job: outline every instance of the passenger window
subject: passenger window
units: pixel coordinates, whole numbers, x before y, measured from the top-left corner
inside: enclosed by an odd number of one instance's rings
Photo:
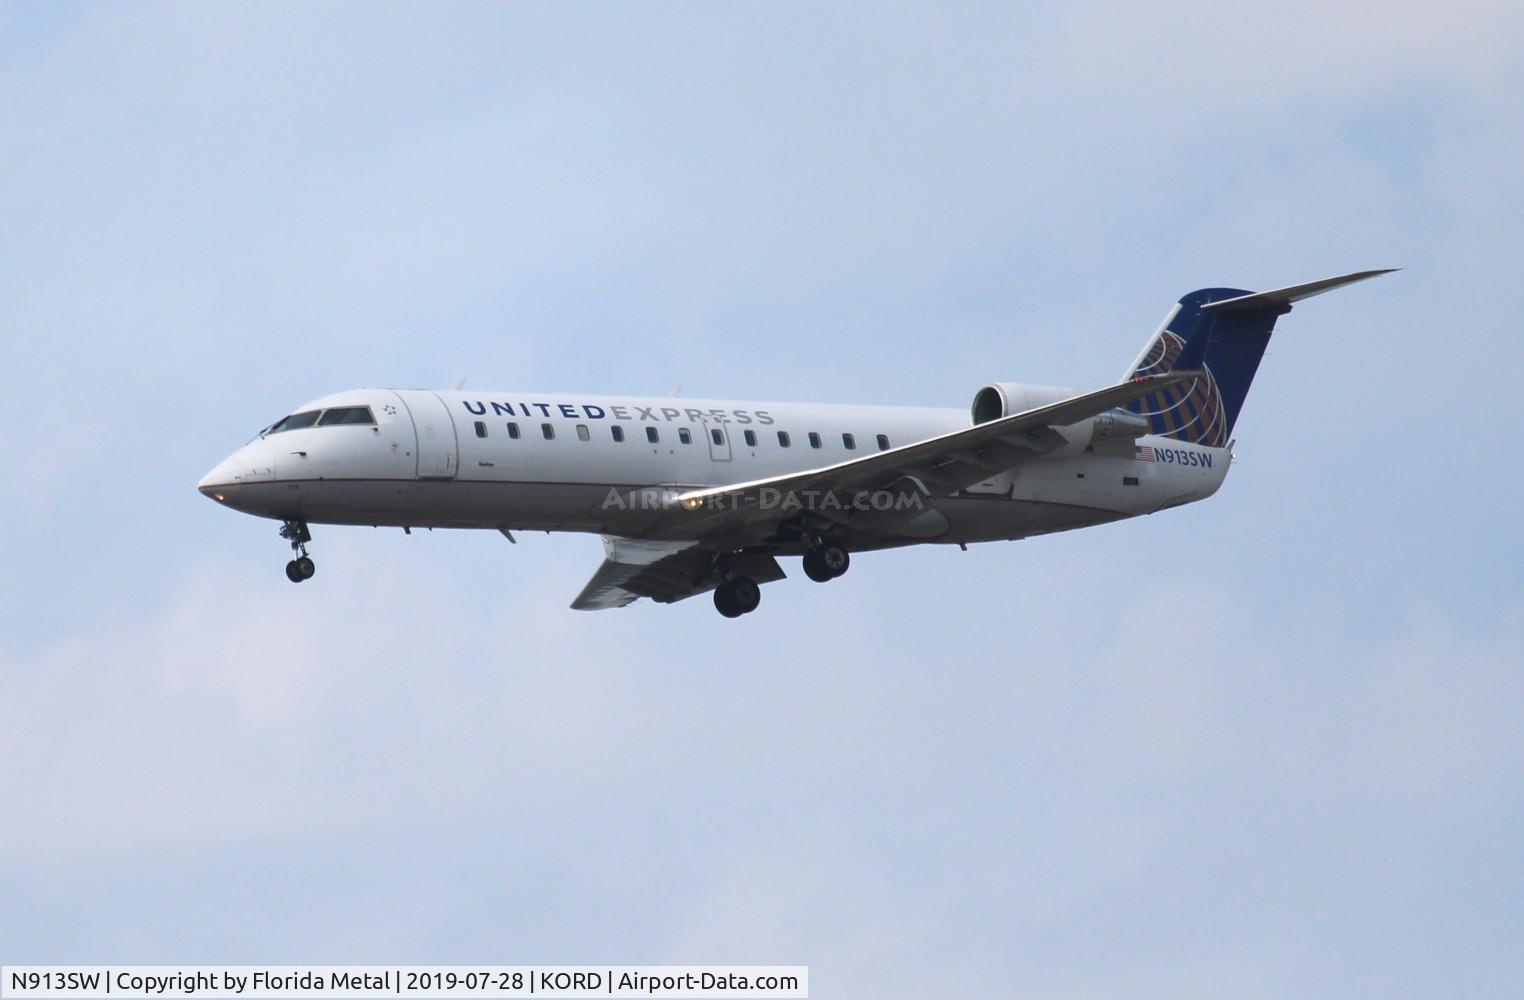
[[[809,432],[808,436],[809,442],[811,448],[819,449],[822,443],[820,435],[816,432]]]
[[[576,427],[576,432],[579,440],[585,442],[590,441],[590,432],[587,424],[578,424]]]
[[[689,429],[685,427],[679,429],[678,434],[680,442],[685,445],[691,444],[691,433]]]
[[[788,432],[779,430],[777,433],[778,441],[780,447],[787,448],[791,446],[790,436]]]
[[[855,438],[853,434],[849,433],[843,433],[842,438],[844,446],[848,450],[855,450]]]
[[[653,426],[648,426],[646,429],[646,434],[648,442],[653,443],[659,443],[659,433],[657,428]]]
[[[889,450],[890,444],[888,437],[884,434],[877,434],[877,445],[880,450]]]
[[[322,426],[345,425],[374,425],[375,422],[369,407],[364,406],[332,408],[324,412],[318,425]]]
[[[554,426],[550,423],[542,423],[542,434],[545,440],[554,440],[555,436],[555,431]]]
[[[624,430],[622,426],[614,424],[611,428],[612,439],[617,443],[622,443],[625,439]]]
[[[710,433],[712,443],[718,446],[724,444],[724,436],[722,431],[717,428],[713,428]]]
[[[476,436],[483,439],[487,437],[488,432],[485,422],[481,421],[476,421],[474,424],[475,432]]]
[[[520,430],[519,425],[515,422],[509,422],[506,424],[509,437],[516,440],[520,438]]]
[[[752,430],[746,430],[743,434],[746,445],[750,447],[757,447],[757,438],[756,433]]]

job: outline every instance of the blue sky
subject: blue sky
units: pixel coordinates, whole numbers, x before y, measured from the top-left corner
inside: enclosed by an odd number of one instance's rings
[[[60,6],[0,6],[0,331],[6,348],[0,726],[0,959],[9,962],[806,962],[817,996],[1500,996],[1524,980],[1523,624],[1516,429],[1524,201],[1524,37],[1508,4],[1235,7],[1184,2],[1155,6]],[[1217,498],[1143,520],[1021,543],[863,555],[829,588],[798,578],[767,588],[760,613],[729,623],[703,601],[582,616],[565,608],[602,556],[593,538],[317,530],[318,579],[291,588],[274,525],[215,508],[192,489],[199,475],[270,420],[313,396],[360,384],[488,387],[962,406],[991,379],[1097,386],[1117,377],[1178,295],[1200,286],[1270,287],[1381,265],[1403,272],[1305,303],[1283,321],[1237,427],[1239,462]]]

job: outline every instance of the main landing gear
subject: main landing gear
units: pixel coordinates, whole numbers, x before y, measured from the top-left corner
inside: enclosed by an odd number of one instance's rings
[[[756,610],[760,602],[760,587],[752,577],[734,574],[738,559],[738,553],[717,555],[714,568],[721,581],[714,591],[713,599],[716,609],[727,618],[736,618]],[[807,537],[808,546],[803,555],[804,572],[815,582],[825,582],[840,576],[849,569],[850,559],[848,551],[838,543],[817,536]]]
[[[305,521],[298,519],[288,519],[283,524],[279,533],[282,538],[288,540],[297,556],[287,563],[285,569],[287,578],[294,583],[299,583],[311,578],[315,573],[315,562],[307,555],[306,544],[311,541],[311,534]]]
[[[760,585],[751,577],[735,573],[737,556],[734,552],[717,556],[714,569],[721,581],[714,591],[714,602],[717,610],[727,618],[736,618],[756,610],[760,603]]]
[[[752,578],[745,576],[735,576],[722,582],[714,591],[714,604],[721,614],[728,618],[736,618],[756,610],[760,602],[760,587]]]
[[[850,556],[846,549],[832,541],[818,540],[805,551],[803,558],[803,568],[806,575],[815,582],[826,582],[844,574],[850,566]]]

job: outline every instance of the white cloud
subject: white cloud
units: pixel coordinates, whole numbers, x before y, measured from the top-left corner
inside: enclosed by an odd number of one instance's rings
[[[1502,407],[1515,348],[1519,30],[1505,5],[1244,9],[1184,3],[1156,9],[735,11],[714,19],[474,13],[481,21],[324,7],[294,21],[248,9],[101,10],[19,50],[0,78],[0,131],[27,139],[0,152],[0,297],[9,368],[0,463],[13,471],[0,647],[0,800],[28,821],[0,826],[6,887],[35,903],[0,933],[31,948],[218,949],[234,938],[274,951],[552,956],[582,947],[590,960],[808,960],[831,995],[1047,994],[1342,993],[1437,982],[1425,912],[1453,912],[1457,937],[1494,939],[1515,920],[1472,904],[1482,884],[1511,885],[1494,831],[1518,825],[1520,602],[1507,499],[1517,493]],[[1256,389],[1244,466],[1211,504],[1090,533],[976,550],[874,553],[827,589],[797,579],[768,590],[759,616],[725,623],[701,603],[587,616],[564,609],[599,555],[591,539],[416,537],[321,531],[319,580],[290,589],[273,534],[215,511],[189,490],[195,476],[281,406],[352,381],[491,381],[661,391],[677,381],[772,395],[962,401],[983,378],[1112,377],[1182,283],[1312,278],[1327,268],[1410,264],[1405,275],[1299,309]],[[176,910],[209,879],[225,886],[189,930]],[[37,888],[68,872],[80,880],[70,903]],[[1371,899],[1392,911],[1385,924],[1356,921]]]
[[[418,871],[350,905],[392,907],[445,922],[474,896],[431,848],[441,830],[493,829],[497,858],[467,852],[491,882],[526,860],[549,879],[539,887],[552,935],[601,899],[614,929],[637,907],[648,914],[640,935],[673,961],[809,958],[817,976],[877,995],[907,995],[941,981],[928,952],[905,963],[912,942],[933,943],[968,963],[998,963],[1051,991],[1095,995],[1123,984],[1222,985],[1230,967],[1202,956],[1162,968],[1143,941],[1107,945],[1109,972],[1097,972],[1071,952],[1003,955],[1000,938],[1070,941],[1109,910],[1168,894],[1182,854],[1218,840],[1208,872],[1284,841],[1315,871],[1332,860],[1299,831],[1299,812],[1316,811],[1322,823],[1480,824],[1514,796],[1524,751],[1515,735],[1519,612],[1469,636],[1420,611],[1371,649],[1321,647],[1283,633],[1236,588],[1158,587],[1117,621],[1064,597],[1115,558],[1083,545],[1073,566],[1056,547],[1025,557],[1033,570],[1063,584],[1046,594],[1020,591],[1019,611],[891,639],[870,611],[906,594],[894,569],[915,554],[865,557],[857,579],[800,594],[769,587],[769,610],[800,615],[759,626],[772,640],[760,647],[700,606],[580,616],[562,610],[567,596],[533,584],[560,573],[548,560],[594,552],[565,538],[490,555],[500,577],[460,575],[427,550],[328,534],[323,579],[311,588],[203,574],[184,583],[155,617],[17,655],[0,685],[9,720],[0,751],[8,761],[0,798],[35,820],[3,828],[4,855],[40,869],[110,867],[143,856],[216,857],[241,845],[360,843],[392,865],[393,843],[419,843]],[[1272,976],[1297,974],[1299,942],[1328,928],[1286,929],[1289,903],[1269,894],[1260,920],[1292,937],[1281,950],[1219,935],[1205,914],[1177,911],[1170,934],[1200,934]],[[325,902],[315,946],[355,940],[342,896]],[[974,588],[1016,585],[1005,554],[961,570]],[[1372,875],[1357,872],[1316,891],[1328,906],[1346,906]],[[1264,893],[1283,862],[1233,876]],[[455,904],[427,890],[429,871],[456,888]],[[988,992],[966,964],[954,977],[968,993]],[[1180,890],[1225,904],[1198,876]],[[334,891],[358,890],[357,872],[342,872]]]

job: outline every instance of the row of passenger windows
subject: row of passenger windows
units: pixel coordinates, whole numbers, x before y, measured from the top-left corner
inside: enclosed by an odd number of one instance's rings
[[[261,436],[274,433],[317,426],[323,427],[341,425],[375,425],[375,420],[369,406],[351,406],[301,412],[283,418],[261,432]]]
[[[616,424],[610,427],[612,440],[619,444],[626,440],[625,427]],[[758,447],[758,433],[751,428],[742,432],[745,446]],[[656,426],[645,426],[645,437],[650,444],[660,443],[660,432]],[[554,440],[556,436],[555,424],[547,422],[540,425],[542,435],[545,440]],[[686,426],[677,429],[678,441],[685,445],[692,444],[692,432]],[[580,441],[589,441],[592,434],[587,424],[576,424],[576,434]],[[788,448],[793,444],[789,432],[780,430],[776,434],[779,447]],[[522,436],[518,422],[507,422],[506,427],[509,438],[517,440]],[[855,435],[851,433],[842,433],[843,448],[854,451],[857,447]],[[807,436],[810,447],[816,449],[823,447],[822,437],[818,432],[810,431]],[[725,442],[724,432],[718,428],[711,428],[710,433],[712,442],[717,446],[723,446]],[[481,439],[488,437],[488,427],[485,421],[476,421],[474,425],[476,436]],[[879,450],[888,450],[891,446],[887,434],[876,434],[876,442]]]

